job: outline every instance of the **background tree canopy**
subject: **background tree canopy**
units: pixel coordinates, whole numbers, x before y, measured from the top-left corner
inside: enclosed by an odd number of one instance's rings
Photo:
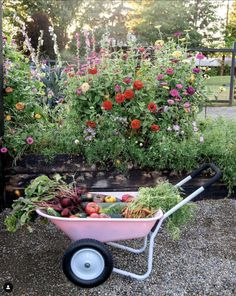
[[[220,27],[220,19],[216,12],[217,7],[223,4],[219,1],[203,0],[128,0],[69,0],[65,1],[61,0],[3,0],[4,16],[8,23],[17,26],[13,16],[15,13],[24,21],[28,24],[28,32],[32,40],[36,40],[40,33],[36,31],[42,27],[38,21],[39,13],[44,13],[44,19],[47,14],[48,20],[44,22],[53,25],[58,37],[59,47],[61,51],[68,49],[73,52],[76,46],[70,40],[73,35],[76,31],[80,31],[85,27],[92,29],[94,32],[95,38],[98,42],[104,32],[109,32],[111,37],[120,44],[125,44],[128,31],[135,35],[139,43],[143,45],[150,45],[160,38],[158,26],[161,26],[162,38],[165,39],[172,36],[175,31],[183,32],[188,29],[188,34],[190,38],[189,47],[197,47],[209,44],[214,41],[216,32]],[[234,18],[233,14],[227,30],[234,36]],[[45,40],[44,51],[51,47],[50,41]],[[50,50],[46,53],[51,56]],[[35,42],[32,46],[36,47]]]

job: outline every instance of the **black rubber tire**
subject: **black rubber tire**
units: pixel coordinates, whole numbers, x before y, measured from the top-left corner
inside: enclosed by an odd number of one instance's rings
[[[62,261],[62,265],[63,271],[67,278],[74,284],[84,288],[90,288],[95,287],[101,284],[106,281],[109,277],[113,269],[113,260],[112,255],[104,244],[96,240],[92,239],[81,239],[71,244],[65,252]],[[78,251],[85,248],[96,250],[103,257],[104,263],[104,268],[100,275],[94,279],[88,280],[83,279],[78,277],[72,270],[71,265],[71,260],[74,254]]]

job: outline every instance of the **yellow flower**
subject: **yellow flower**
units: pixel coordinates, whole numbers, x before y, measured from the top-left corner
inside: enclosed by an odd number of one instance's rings
[[[162,25],[156,25],[155,27],[156,29],[160,29]]]
[[[156,40],[155,42],[155,46],[163,46],[164,45],[164,41],[162,40]]]
[[[24,110],[25,106],[25,104],[21,102],[18,102],[15,106],[17,110],[21,111]]]
[[[219,89],[220,92],[222,92],[226,91],[226,88],[225,88],[221,86]]]
[[[192,74],[190,80],[192,83],[195,81],[195,76],[196,75]]]
[[[139,69],[136,73],[137,76],[140,76],[142,74],[140,70]]]
[[[182,52],[180,51],[174,51],[172,54],[173,57],[178,58],[182,55]]]
[[[6,115],[5,118],[6,121],[11,121],[11,115]]]
[[[118,158],[116,161],[116,165],[119,166],[121,162]]]
[[[41,115],[37,113],[34,115],[35,119],[40,119],[41,117]]]
[[[111,97],[109,95],[105,95],[104,97],[105,99],[109,99]]]
[[[167,89],[169,89],[169,86],[164,86],[166,85],[162,86],[162,88]]]
[[[85,82],[85,83],[82,84],[80,88],[81,88],[82,92],[85,93],[90,89],[90,85],[89,84]]]

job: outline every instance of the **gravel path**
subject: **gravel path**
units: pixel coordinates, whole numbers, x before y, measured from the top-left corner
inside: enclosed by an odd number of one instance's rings
[[[147,280],[141,282],[114,274],[101,286],[91,289],[82,289],[69,282],[65,277],[61,268],[61,256],[70,243],[69,239],[65,236],[51,224],[44,225],[37,222],[34,227],[34,231],[31,235],[25,229],[13,234],[7,233],[2,223],[7,210],[0,214],[0,280],[1,286],[7,281],[13,282],[14,288],[13,293],[6,293],[1,290],[0,295],[31,296],[66,296],[82,295],[137,296],[165,296],[195,295],[202,296],[208,295],[217,296],[236,296],[236,200],[229,199],[227,200],[210,200],[197,202],[198,206],[197,219],[182,230],[181,240],[177,241],[172,241],[167,234],[164,227],[156,239],[153,264],[153,271]],[[132,271],[145,271],[146,263],[145,255],[130,255],[126,256],[126,252],[119,251],[112,249],[115,265],[126,268]],[[135,241],[131,245],[136,245],[140,241]]]
[[[202,113],[200,113],[199,117],[201,118],[205,118],[205,115],[206,113],[206,117],[215,118],[216,118],[221,116],[227,119],[236,119],[236,106],[232,106],[230,107],[206,107],[206,111],[204,107],[204,109]]]

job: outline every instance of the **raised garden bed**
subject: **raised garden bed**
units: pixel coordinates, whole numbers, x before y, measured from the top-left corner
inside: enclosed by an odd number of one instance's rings
[[[70,181],[73,174],[78,184],[87,186],[90,190],[97,191],[135,191],[140,187],[155,186],[158,182],[168,179],[171,183],[175,184],[182,178],[188,175],[188,172],[184,172],[182,175],[167,171],[162,171],[164,172],[137,169],[131,169],[125,174],[120,173],[114,168],[102,169],[95,165],[90,166],[84,163],[80,156],[72,155],[65,155],[58,155],[51,161],[46,160],[44,156],[38,155],[28,155],[24,157],[13,166],[11,159],[5,159],[5,178],[6,186],[5,205],[10,206],[13,200],[23,192],[25,186],[28,185],[31,180],[41,174],[45,174],[51,176],[56,173],[65,176],[67,176]],[[201,199],[205,198],[212,199],[217,199],[226,197],[228,193],[227,188],[223,183],[217,182],[201,194],[197,199]],[[194,179],[185,186],[186,193],[189,193],[206,182],[208,177],[203,176],[197,179]],[[236,196],[235,187],[231,198]]]

